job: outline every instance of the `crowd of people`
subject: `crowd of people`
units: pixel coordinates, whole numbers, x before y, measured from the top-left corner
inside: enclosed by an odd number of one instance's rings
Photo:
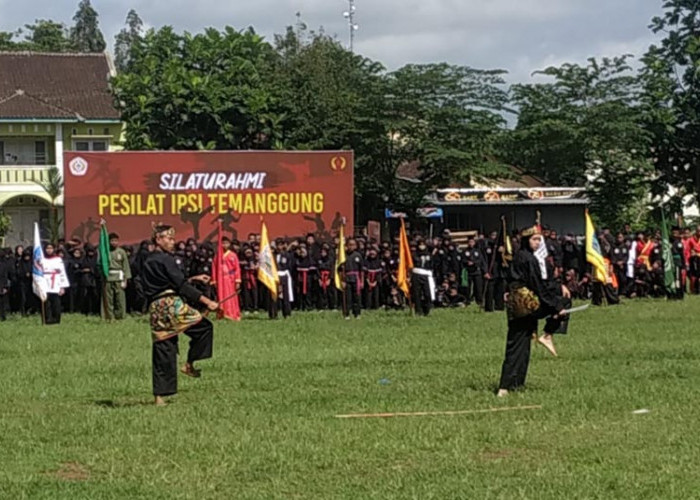
[[[439,237],[427,238],[415,232],[409,239],[413,261],[411,294],[407,299],[398,287],[399,253],[398,238],[381,242],[362,236],[347,239],[341,287],[335,279],[339,240],[318,241],[314,234],[292,239],[278,238],[272,242],[280,279],[279,300],[273,301],[267,289],[258,279],[260,236],[252,233],[245,242],[223,238],[224,252],[235,255],[234,268],[229,272],[237,287],[239,308],[244,314],[261,311],[288,316],[294,311],[341,309],[358,317],[362,309],[399,309],[415,306],[417,312],[427,315],[432,307],[458,307],[477,306],[486,311],[503,310],[510,255],[518,249],[520,236],[514,232],[507,242],[498,231],[470,236],[458,244],[446,230]],[[700,227],[695,231],[673,227],[670,241],[677,285],[671,295],[665,280],[661,231],[633,232],[628,226],[616,234],[605,228],[598,235],[601,251],[609,266],[608,281],[597,286],[595,277],[586,261],[584,237],[571,234],[561,236],[544,226],[543,235],[555,278],[568,288],[573,298],[593,299],[594,304],[618,302],[620,296],[681,298],[684,292],[700,293]],[[144,313],[148,305],[141,281],[143,263],[155,247],[151,239],[134,246],[119,244],[118,235],[110,236],[111,253],[110,274],[105,278],[99,269],[98,247],[77,240],[61,241],[44,249],[45,254],[62,258],[70,285],[60,297],[61,311],[89,315],[110,314],[118,319],[126,313]],[[41,309],[39,300],[32,291],[32,249],[19,247],[0,251],[0,320],[10,313],[25,315],[38,313]],[[185,276],[211,275],[217,246],[210,242],[201,243],[188,239],[176,243],[175,260]],[[215,283],[194,282],[208,298],[216,298]],[[125,301],[115,300],[121,287]]]

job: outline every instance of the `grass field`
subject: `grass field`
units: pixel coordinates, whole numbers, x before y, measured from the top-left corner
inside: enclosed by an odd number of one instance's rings
[[[273,499],[316,498],[320,499],[643,498],[683,499],[700,498],[700,416],[700,334],[696,321],[700,298],[692,297],[682,303],[640,301],[576,314],[568,336],[556,337],[560,358],[549,358],[541,348],[533,352],[527,390],[498,401],[494,396],[505,343],[505,314],[486,315],[472,309],[435,312],[427,319],[392,313],[367,314],[359,321],[344,321],[334,314],[312,313],[274,322],[251,318],[239,323],[216,323],[214,359],[199,364],[204,371],[201,380],[180,378],[180,393],[166,409],[150,405],[150,338],[145,320],[131,318],[113,326],[78,316],[66,316],[61,326],[41,328],[36,319],[12,319],[0,326],[0,499],[69,499]],[[335,420],[337,413],[476,409],[539,404],[543,409],[470,415],[358,420]],[[642,407],[651,410],[645,415],[632,414]]]

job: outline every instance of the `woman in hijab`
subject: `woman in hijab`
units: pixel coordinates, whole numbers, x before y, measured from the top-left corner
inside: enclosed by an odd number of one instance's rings
[[[505,357],[503,364],[498,394],[499,397],[504,397],[512,390],[521,387],[525,384],[530,357],[531,340],[533,333],[536,333],[538,320],[550,316],[558,318],[562,316],[564,307],[562,297],[555,292],[549,281],[546,247],[538,226],[522,230],[520,248],[514,256],[510,269],[507,298],[508,330]]]

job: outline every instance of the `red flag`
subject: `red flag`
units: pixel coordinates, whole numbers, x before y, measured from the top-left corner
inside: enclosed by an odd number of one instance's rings
[[[223,287],[224,271],[224,267],[223,263],[224,253],[222,241],[223,235],[222,226],[222,222],[219,218],[218,223],[218,240],[217,247],[212,267],[212,281],[217,287],[217,298],[219,301],[223,299],[222,293]]]

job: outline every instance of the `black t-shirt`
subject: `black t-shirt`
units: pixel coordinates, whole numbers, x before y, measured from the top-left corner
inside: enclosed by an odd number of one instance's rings
[[[144,293],[148,300],[152,300],[155,296],[168,290],[172,290],[181,295],[188,300],[195,302],[199,300],[202,294],[188,282],[182,270],[178,267],[172,254],[161,251],[157,251],[150,254],[144,263],[143,272],[142,276]]]

